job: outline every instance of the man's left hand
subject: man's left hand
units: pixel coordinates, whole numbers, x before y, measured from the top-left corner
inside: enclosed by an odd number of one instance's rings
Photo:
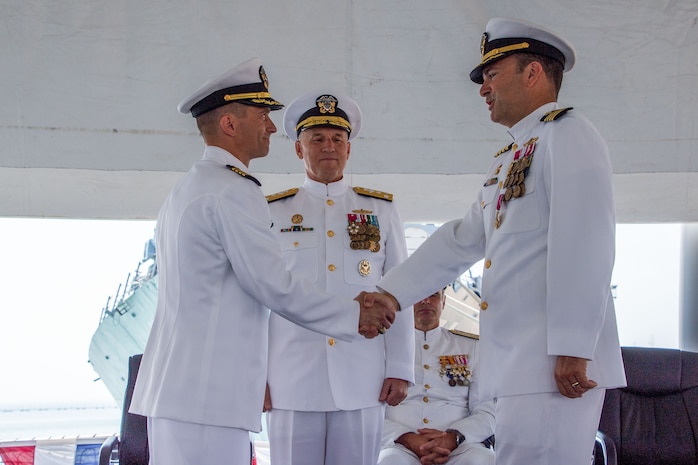
[[[398,405],[401,402],[407,397],[408,385],[408,381],[394,378],[386,378],[384,381],[379,398],[379,401],[383,401],[392,406]]]
[[[582,358],[567,356],[558,356],[558,358],[554,374],[559,392],[564,396],[570,398],[578,398],[591,389],[597,386],[596,382],[587,378],[586,371],[588,360]]]

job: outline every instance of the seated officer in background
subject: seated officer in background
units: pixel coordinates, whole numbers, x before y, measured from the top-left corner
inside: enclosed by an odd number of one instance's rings
[[[494,433],[495,422],[493,400],[484,402],[479,398],[478,385],[478,336],[455,330],[450,331],[438,325],[445,303],[444,290],[440,290],[415,304],[413,308],[415,332],[415,384],[409,388],[407,398],[399,405],[387,407],[378,465],[411,465],[428,464],[494,465],[494,452],[482,443]]]

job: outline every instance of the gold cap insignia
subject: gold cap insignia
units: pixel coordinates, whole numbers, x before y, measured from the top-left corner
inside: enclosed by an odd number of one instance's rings
[[[338,102],[337,98],[331,95],[322,95],[316,99],[316,103],[319,109],[321,114],[331,113],[335,113],[337,104]]]
[[[486,32],[484,33],[483,34],[481,40],[480,49],[481,53],[481,57],[483,57],[485,54],[485,48],[488,41],[488,33]]]
[[[263,66],[260,66],[259,71],[259,75],[261,80],[263,84],[265,89],[268,90],[269,88],[268,79],[264,69]]]

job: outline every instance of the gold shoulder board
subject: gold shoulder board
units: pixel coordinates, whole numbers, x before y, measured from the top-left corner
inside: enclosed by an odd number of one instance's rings
[[[573,107],[566,107],[568,108],[559,109],[548,112],[542,117],[540,121],[545,122],[549,122],[557,120],[569,111],[573,109]]]
[[[502,149],[495,154],[494,158],[496,158],[505,153],[509,151],[513,147],[514,143],[512,141],[512,143]]]
[[[230,165],[225,165],[228,169],[244,178],[248,179],[252,181],[256,184],[261,187],[261,184],[259,180],[258,180],[253,176],[234,166]]]
[[[293,188],[273,194],[268,195],[265,197],[268,203],[269,203],[285,198],[294,196],[299,190],[299,188]]]
[[[479,340],[479,335],[454,329],[448,331],[456,335],[467,337],[472,339]]]
[[[392,202],[393,198],[392,194],[371,189],[360,187],[354,187],[353,189],[357,194],[377,198],[388,201]]]

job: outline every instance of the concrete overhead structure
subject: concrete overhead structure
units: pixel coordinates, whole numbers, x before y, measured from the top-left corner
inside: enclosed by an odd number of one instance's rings
[[[609,144],[614,168],[618,222],[698,222],[698,3],[694,0],[676,0],[671,2],[586,0],[440,0],[436,2],[393,0],[325,1],[230,0],[182,1],[6,0],[0,25],[0,96],[0,216],[132,219],[153,219],[169,189],[203,152],[193,119],[178,113],[175,105],[207,79],[255,55],[262,59],[273,95],[287,105],[298,95],[319,88],[333,88],[353,97],[363,109],[363,129],[353,144],[348,172],[353,184],[393,192],[404,221],[438,223],[460,216],[471,203],[495,152],[509,143],[505,128],[490,122],[487,108],[467,74],[478,63],[480,38],[490,16],[508,16],[535,22],[561,33],[576,47],[578,62],[565,77],[560,102],[588,116]],[[280,130],[274,136],[268,158],[253,161],[249,170],[261,180],[266,194],[301,185],[303,166],[294,155],[292,143],[281,131],[281,111],[271,115]]]

